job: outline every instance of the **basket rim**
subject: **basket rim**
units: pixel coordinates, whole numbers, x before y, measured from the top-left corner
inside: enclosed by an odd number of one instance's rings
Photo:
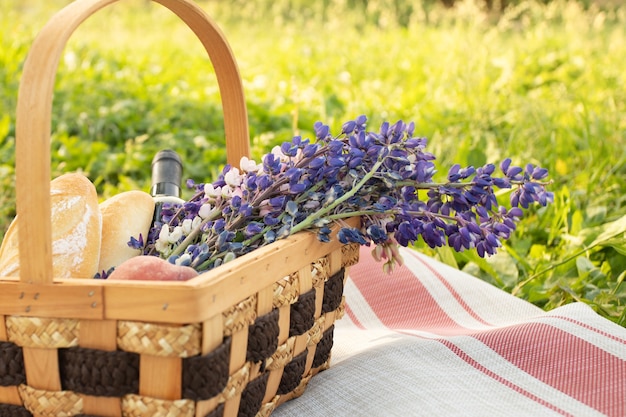
[[[307,266],[314,261],[341,249],[344,245],[335,238],[338,228],[335,224],[330,242],[320,244],[315,233],[308,231],[303,231],[255,250],[187,281],[131,281],[78,278],[55,279],[53,283],[44,285],[24,283],[15,277],[0,277],[0,315],[13,315],[106,320],[134,320],[184,324],[204,321],[282,278]],[[357,217],[346,220],[347,225],[355,227],[361,222]]]

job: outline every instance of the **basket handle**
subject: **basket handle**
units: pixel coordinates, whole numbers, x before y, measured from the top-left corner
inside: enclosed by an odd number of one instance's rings
[[[76,0],[61,10],[48,21],[34,41],[24,64],[18,95],[16,122],[16,184],[17,212],[21,219],[19,230],[20,281],[37,284],[49,284],[53,283],[52,268],[50,176],[51,171],[50,152],[50,137],[53,90],[57,68],[65,45],[72,34],[83,21],[102,8],[120,0]],[[231,50],[221,31],[199,6],[188,0],[153,0],[171,10],[189,26],[202,43],[208,54],[214,69],[220,90],[223,109],[228,163],[238,164],[241,157],[249,154],[249,139],[247,113],[241,80],[238,68]]]

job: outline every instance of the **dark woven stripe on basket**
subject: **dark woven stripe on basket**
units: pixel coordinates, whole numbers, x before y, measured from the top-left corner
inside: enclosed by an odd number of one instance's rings
[[[255,417],[261,408],[267,385],[269,373],[265,373],[254,380],[250,381],[242,393],[241,401],[238,412],[238,417]]]
[[[213,351],[203,356],[196,356],[183,359],[182,393],[184,398],[196,401],[204,400],[212,398],[221,392],[225,387],[228,381],[229,375],[229,362],[231,339],[229,336],[224,342]]]
[[[302,379],[306,364],[308,349],[305,349],[303,352],[293,358],[285,367],[283,373],[277,392],[277,394],[282,395],[289,393],[298,387]]]
[[[9,404],[0,404],[0,417],[33,417],[33,415],[25,408],[21,406]]]
[[[333,344],[334,325],[332,325],[323,333],[322,337],[316,346],[316,348],[312,365],[313,368],[317,368],[327,362],[330,357],[330,355]]]
[[[301,335],[308,331],[314,324],[315,320],[315,289],[312,289],[307,292],[300,295],[297,301],[290,306],[290,322],[289,337]]]
[[[223,417],[224,413],[224,403],[220,403],[215,409],[204,416],[205,417]]]
[[[22,348],[11,342],[0,342],[0,386],[16,386],[26,382]]]
[[[336,310],[340,306],[342,299],[344,287],[344,280],[345,268],[342,268],[341,270],[329,278],[324,285],[324,292],[322,306],[322,314],[324,314]]]
[[[139,354],[121,351],[107,351],[78,347],[59,349],[59,365],[62,389],[93,396],[121,397],[127,394],[137,394],[139,387]]]
[[[278,337],[280,328],[278,323],[279,315],[279,309],[274,309],[269,313],[257,318],[253,325],[249,326],[248,333],[248,342],[246,360],[250,362],[259,362],[270,357],[276,350],[278,346]]]

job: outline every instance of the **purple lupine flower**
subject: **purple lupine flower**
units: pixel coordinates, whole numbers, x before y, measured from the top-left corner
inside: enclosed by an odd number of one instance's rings
[[[359,229],[351,228],[341,228],[338,233],[337,237],[340,242],[344,244],[353,243],[358,243],[362,245],[366,245],[367,241],[363,235],[363,234]]]
[[[239,170],[227,164],[211,184],[197,184],[191,180],[186,183],[196,194],[184,205],[165,206],[161,216],[150,229],[143,252],[189,265],[200,271],[216,267],[238,256],[302,230],[314,230],[322,243],[330,240],[332,224],[350,216],[361,216],[361,229],[341,226],[337,236],[340,242],[374,243],[374,257],[385,261],[383,268],[387,271],[402,263],[396,245],[408,246],[420,238],[431,247],[447,245],[458,251],[475,249],[480,256],[492,255],[513,232],[525,209],[534,204],[546,205],[555,198],[546,189],[547,170],[530,164],[515,167],[509,157],[500,163],[501,176],[496,175],[496,166],[490,163],[478,168],[455,165],[446,170],[446,182],[435,183],[436,168],[434,155],[426,151],[427,139],[414,136],[415,124],[401,121],[391,124],[384,122],[378,131],[366,131],[367,118],[362,116],[343,124],[340,135],[332,136],[329,127],[319,122],[313,126],[316,142],[297,135],[263,157],[260,165],[246,158]],[[510,190],[510,209],[500,206],[497,188]]]
[[[316,134],[316,138],[321,141],[326,139],[329,135],[330,131],[329,127],[320,122],[316,122],[314,125],[314,130]]]
[[[371,224],[366,230],[367,236],[376,244],[380,244],[384,243],[388,240],[388,236],[386,231],[382,228],[375,224]]]
[[[131,236],[130,241],[126,244],[131,248],[140,250],[144,248],[144,240],[142,234],[140,233],[138,238]]]

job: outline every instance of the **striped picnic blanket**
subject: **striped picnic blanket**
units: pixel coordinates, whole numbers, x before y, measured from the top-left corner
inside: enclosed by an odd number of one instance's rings
[[[451,415],[476,416],[626,416],[626,329],[599,316],[584,304],[576,303],[545,312],[482,281],[411,250],[402,250],[406,265],[387,276],[365,248],[361,252],[361,262],[351,268],[345,290],[346,316],[336,324],[331,368],[312,378],[303,396],[280,406],[273,416],[447,416]]]

